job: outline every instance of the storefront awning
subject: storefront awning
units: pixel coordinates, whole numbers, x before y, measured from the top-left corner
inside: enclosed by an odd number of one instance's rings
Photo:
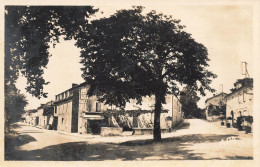
[[[97,115],[83,115],[82,117],[87,119],[90,120],[102,120],[105,118],[103,116]]]

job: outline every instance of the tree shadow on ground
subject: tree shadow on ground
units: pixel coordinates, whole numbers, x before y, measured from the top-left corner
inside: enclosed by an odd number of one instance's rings
[[[173,137],[165,138],[160,141],[160,143],[174,142],[189,143],[207,143],[220,142],[223,138],[224,140],[227,138],[232,136],[236,137],[239,135],[232,135],[234,134],[226,135],[207,135],[195,134],[193,135],[185,135],[177,137]],[[129,141],[121,143],[119,144],[122,145],[131,146],[144,145],[148,145],[153,143],[155,142],[151,139],[149,140],[139,140]],[[237,140],[240,140],[238,137]]]
[[[236,159],[243,160],[253,160],[253,157],[245,156],[232,156],[234,157],[231,156],[226,157],[231,160],[238,160]]]
[[[4,141],[5,147],[5,159],[10,159],[14,158],[13,153],[15,153],[17,149],[17,147],[18,147],[25,144],[35,141],[37,140],[31,136],[27,134],[19,134],[21,135],[13,134],[6,134],[5,137],[5,143]]]
[[[151,140],[138,140],[125,142],[117,144],[113,143],[96,143],[96,144],[85,142],[72,142],[56,145],[49,146],[42,149],[35,150],[29,151],[18,151],[14,152],[13,156],[5,160],[43,160],[66,161],[75,161],[86,160],[91,161],[114,160],[171,160],[175,159],[188,160],[204,160],[202,153],[193,153],[194,150],[188,149],[187,150],[188,146],[192,146],[196,143],[208,143],[219,142],[223,139],[237,135],[206,135],[197,134],[193,135],[186,135],[178,137],[173,137],[164,139],[160,142],[154,142]],[[229,157],[226,159],[244,159],[244,157]]]

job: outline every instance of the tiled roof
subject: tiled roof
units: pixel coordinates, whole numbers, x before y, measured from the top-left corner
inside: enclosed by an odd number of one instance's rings
[[[227,94],[228,93],[223,93],[225,92],[218,94],[214,96],[207,99],[206,99],[205,103],[206,102],[209,100],[219,96],[223,94],[224,95],[224,99],[225,97]]]

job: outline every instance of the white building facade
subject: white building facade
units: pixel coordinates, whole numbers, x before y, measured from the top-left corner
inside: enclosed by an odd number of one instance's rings
[[[232,121],[232,125],[234,123],[236,123],[237,117],[244,116],[253,116],[253,87],[243,87],[226,96],[225,98],[227,102],[226,111],[226,118],[231,117]]]

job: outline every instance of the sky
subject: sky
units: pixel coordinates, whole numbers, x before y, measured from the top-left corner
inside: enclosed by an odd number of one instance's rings
[[[210,60],[208,70],[209,70],[218,75],[218,77],[212,81],[211,87],[212,87],[218,91],[214,93],[220,93],[220,86],[222,83],[224,92],[229,93],[237,79],[243,78],[241,67],[242,62],[247,62],[249,75],[253,78],[253,9],[249,6],[226,6],[222,5],[200,6],[199,5],[193,6],[151,5],[145,7],[145,12],[152,10],[168,15],[172,15],[174,19],[180,19],[182,24],[186,26],[185,31],[191,34],[196,41],[203,44],[208,50],[208,56]],[[29,103],[26,109],[33,109],[38,107],[42,104],[54,99],[56,94],[58,94],[70,88],[73,83],[81,83],[85,81],[81,78],[80,63],[80,49],[74,46],[75,41],[66,41],[62,40],[55,48],[50,49],[51,56],[49,60],[49,63],[44,71],[44,78],[51,83],[43,88],[50,95],[45,100],[44,98],[38,99],[33,97],[25,91],[26,81],[24,77],[20,76],[16,85],[26,96]],[[114,13],[117,10],[131,8],[131,5],[125,6],[117,4],[113,6],[94,6],[95,8],[99,8],[99,11],[93,19],[97,19],[101,17],[107,17]],[[198,107],[205,108],[205,100],[214,94],[207,92],[207,95],[198,102]]]

